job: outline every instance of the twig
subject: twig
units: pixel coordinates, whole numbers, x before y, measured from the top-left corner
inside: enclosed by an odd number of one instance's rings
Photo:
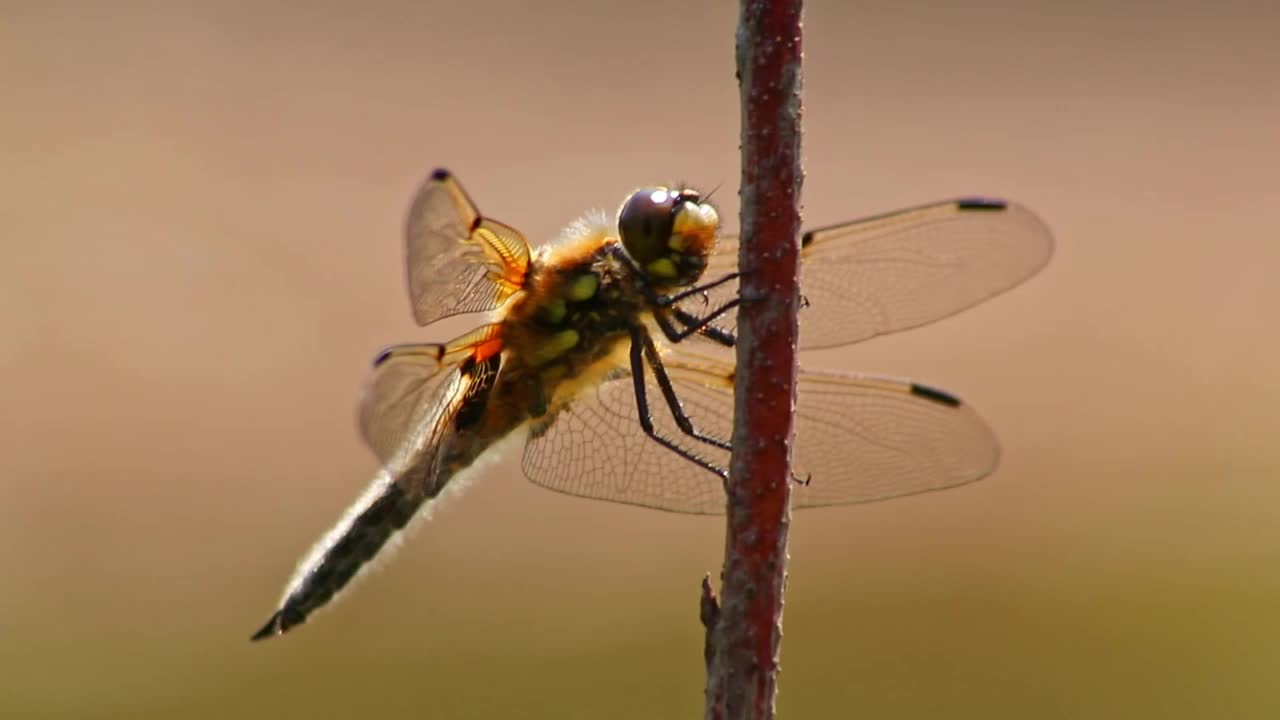
[[[773,718],[777,683],[790,495],[790,441],[793,424],[798,310],[799,200],[803,176],[800,162],[801,126],[801,0],[742,0],[737,39],[737,64],[742,105],[741,270],[734,433],[728,492],[726,554],[722,575],[721,601],[717,604],[709,584],[704,584],[701,613],[708,632],[707,718]]]

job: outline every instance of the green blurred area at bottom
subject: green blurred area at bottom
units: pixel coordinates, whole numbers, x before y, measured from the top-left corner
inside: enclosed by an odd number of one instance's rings
[[[684,606],[627,604],[625,595],[607,606],[576,607],[566,600],[553,611],[494,613],[492,603],[468,612],[424,612],[425,598],[397,598],[339,632],[305,629],[262,646],[215,634],[213,625],[179,638],[132,628],[75,627],[41,628],[9,626],[0,659],[0,717],[376,718],[617,718],[700,717],[702,710],[702,636],[692,589]],[[1280,633],[1272,612],[1280,585],[1262,583],[1245,567],[1208,577],[1177,579],[1170,575],[1056,578],[1029,586],[944,583],[937,577],[877,586],[804,588],[788,595],[779,706],[781,717],[974,718],[1078,717],[1083,718],[1265,718],[1280,715],[1280,689],[1265,675],[1280,662]]]

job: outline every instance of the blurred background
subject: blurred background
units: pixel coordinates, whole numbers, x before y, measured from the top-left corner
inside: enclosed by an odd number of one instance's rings
[[[566,498],[529,485],[512,457],[437,515],[376,576],[292,635],[251,646],[294,563],[370,479],[376,465],[354,430],[354,403],[371,356],[386,343],[441,339],[411,322],[402,273],[401,224],[411,193],[433,165],[453,168],[485,211],[542,241],[589,207],[613,208],[635,185],[678,180],[711,187],[735,226],[739,119],[733,63],[735,3],[14,3],[0,5],[0,564],[0,717],[33,717],[699,717],[703,680],[697,585],[722,559],[723,521]],[[1006,455],[994,477],[963,489],[874,505],[803,512],[794,517],[779,709],[784,717],[1263,718],[1280,714],[1280,572],[1279,402],[1275,198],[1280,151],[1280,13],[1259,4],[1136,3],[912,4],[809,1],[806,13],[806,217],[811,226],[966,193],[1017,198],[1054,228],[1059,251],[1045,273],[996,300],[932,327],[802,359],[805,364],[912,376],[962,394],[998,429]]]

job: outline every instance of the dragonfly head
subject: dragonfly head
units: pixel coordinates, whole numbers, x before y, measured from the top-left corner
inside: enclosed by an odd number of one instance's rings
[[[653,187],[636,190],[621,206],[618,216],[619,239],[627,253],[655,286],[660,288],[690,285],[697,281],[706,268],[708,256],[714,248],[719,217],[712,206],[702,201],[697,190]]]

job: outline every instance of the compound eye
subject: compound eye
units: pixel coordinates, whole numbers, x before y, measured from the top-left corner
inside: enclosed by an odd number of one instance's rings
[[[628,254],[642,266],[646,265],[669,253],[668,244],[672,234],[676,208],[688,199],[677,192],[664,188],[646,188],[634,192],[624,203],[618,215],[618,228],[621,241]]]

